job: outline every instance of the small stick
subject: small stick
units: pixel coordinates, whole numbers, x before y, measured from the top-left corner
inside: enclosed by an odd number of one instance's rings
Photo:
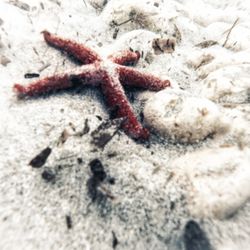
[[[39,71],[40,73],[44,70],[50,66],[52,65],[49,63],[46,64],[42,66],[42,67],[38,69],[38,73]]]
[[[120,23],[115,23],[115,26],[120,26],[125,24],[133,20],[132,18],[129,19]]]
[[[237,18],[230,29],[229,30],[227,35],[225,41],[222,46],[225,47],[228,41],[228,40],[233,28],[235,27],[239,20],[239,18]]]

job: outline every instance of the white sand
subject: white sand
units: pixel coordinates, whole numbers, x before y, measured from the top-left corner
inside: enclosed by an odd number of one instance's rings
[[[194,218],[199,224],[215,250],[229,250],[248,249],[250,242],[250,194],[249,181],[250,109],[249,104],[250,82],[249,63],[250,39],[250,9],[248,1],[207,1],[119,0],[99,0],[81,1],[44,0],[40,1],[22,0],[0,0],[0,194],[0,249],[8,250],[19,249],[166,249],[174,250],[190,249],[185,242],[184,228],[187,221]],[[209,98],[202,105],[211,107],[211,118],[199,124],[199,130],[187,107],[180,106],[181,120],[193,126],[191,131],[202,131],[199,136],[185,144],[179,144],[178,135],[184,136],[190,132],[188,126],[182,126],[182,131],[171,129],[175,121],[174,110],[167,109],[172,118],[164,123],[164,119],[149,124],[156,132],[160,125],[169,125],[173,140],[168,140],[169,135],[153,132],[149,144],[138,144],[119,131],[103,149],[94,146],[92,132],[105,120],[110,120],[101,91],[94,88],[85,88],[57,93],[27,100],[17,100],[12,90],[13,83],[29,84],[33,79],[24,79],[24,73],[40,73],[40,78],[78,67],[63,54],[46,45],[40,32],[46,29],[61,36],[84,43],[103,55],[130,48],[143,52],[143,56],[136,67],[172,81],[174,90],[180,88],[193,98]],[[115,185],[108,183],[108,177],[98,190],[106,197],[93,202],[89,196],[87,184],[91,176],[89,163],[94,157],[101,160],[108,175],[115,178]],[[138,116],[148,99],[155,94],[147,91],[128,91],[128,95]],[[173,53],[155,54],[152,43],[156,39],[176,39],[176,47]],[[36,169],[28,165],[31,159],[48,146],[52,148],[52,152],[44,166]],[[55,179],[49,182],[40,176],[49,170],[55,173]],[[216,133],[222,120],[230,124],[225,133]],[[87,122],[91,130],[79,136]],[[69,136],[64,144],[60,138],[63,132]],[[212,40],[213,46],[206,47],[207,40]],[[115,131],[114,125],[107,131],[111,134]],[[167,98],[159,103],[163,105],[168,102]],[[211,133],[216,135],[205,139]],[[115,23],[125,23],[116,27]],[[158,106],[151,106],[153,111]],[[198,103],[192,102],[195,108]]]

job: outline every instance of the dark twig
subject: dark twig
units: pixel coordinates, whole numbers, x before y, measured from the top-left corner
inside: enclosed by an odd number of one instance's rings
[[[226,37],[225,41],[222,46],[225,47],[228,41],[230,35],[234,27],[235,27],[239,20],[239,18],[237,18],[230,29],[229,28],[228,33]]]

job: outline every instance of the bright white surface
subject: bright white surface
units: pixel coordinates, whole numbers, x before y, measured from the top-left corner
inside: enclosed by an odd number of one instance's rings
[[[250,244],[250,211],[248,182],[249,173],[247,169],[250,137],[249,128],[250,119],[248,69],[250,12],[248,1],[162,1],[158,0],[130,1],[110,0],[104,9],[96,11],[87,2],[87,8],[82,1],[62,1],[52,0],[34,1],[22,0],[30,6],[28,12],[14,5],[15,1],[0,0],[0,17],[3,22],[0,26],[0,56],[9,58],[10,62],[7,66],[0,65],[0,218],[0,249],[89,249],[112,249],[112,231],[116,233],[119,243],[116,249],[180,249],[181,235],[186,221],[194,216],[201,224],[215,249],[243,249]],[[45,44],[40,33],[44,29],[86,44],[102,54],[108,54],[122,48],[140,49],[145,52],[137,67],[165,78],[173,79],[182,88],[192,96],[209,98],[216,102],[217,107],[231,122],[230,133],[194,144],[180,144],[176,141],[171,143],[164,137],[157,135],[152,136],[150,147],[137,144],[122,133],[114,137],[104,150],[96,150],[91,143],[90,133],[82,137],[71,136],[62,146],[56,142],[65,128],[71,135],[75,133],[69,124],[73,123],[77,132],[81,132],[88,118],[91,132],[101,123],[96,115],[108,120],[108,113],[100,91],[86,87],[79,91],[61,92],[57,94],[23,101],[16,100],[12,90],[13,83],[28,83],[33,80],[23,78],[25,73],[34,72],[49,64],[41,73],[42,77],[77,67],[63,55]],[[105,186],[117,199],[100,205],[91,202],[87,192],[86,184],[90,176],[89,161],[97,157],[101,159],[107,172],[116,179],[116,185]],[[173,54],[154,55],[150,43],[156,37],[167,37],[175,34],[175,25],[181,34],[181,40]],[[156,15],[145,16],[144,31],[139,23],[128,23],[119,27],[117,39],[113,39],[114,28],[108,26],[113,19],[117,21],[126,20],[131,10],[139,7],[139,13],[146,14],[148,1],[150,10],[156,11]],[[52,147],[53,151],[45,166],[40,169],[32,169],[27,163],[46,146]],[[57,169],[60,164],[55,184],[45,182],[40,176],[44,168]],[[180,171],[174,167],[178,158],[187,160],[184,173],[188,178],[172,178],[179,175]],[[219,45],[203,49],[195,45],[209,39],[215,39]],[[143,109],[143,102],[139,102],[139,94],[135,92],[134,108],[138,115]],[[222,48],[228,31],[238,17],[239,21],[232,31],[226,46]],[[191,164],[184,154],[188,153],[204,166],[199,170],[199,164]],[[65,221],[65,215],[71,215],[73,228],[68,231]],[[228,172],[225,166],[226,161],[236,162],[234,171]],[[215,58],[207,63],[202,64],[203,54],[210,54]],[[208,175],[211,167],[216,167],[217,171],[214,178]],[[124,5],[123,11],[115,9],[117,5]],[[208,213],[204,212],[204,203],[209,205]],[[80,156],[84,162],[79,165],[76,160]],[[195,214],[190,212],[190,204],[194,207]],[[107,155],[116,152],[116,156],[111,158]],[[205,170],[197,177],[192,174]],[[214,164],[210,162],[210,157],[214,157]],[[204,188],[198,191],[199,184]],[[195,189],[190,191],[194,184]],[[229,213],[232,217],[226,218]],[[228,85],[224,84],[226,78]]]

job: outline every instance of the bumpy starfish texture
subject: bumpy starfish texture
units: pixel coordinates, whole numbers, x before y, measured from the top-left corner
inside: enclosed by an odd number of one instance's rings
[[[43,31],[44,39],[49,45],[58,49],[77,59],[82,65],[72,71],[66,73],[45,78],[34,82],[26,86],[18,84],[14,84],[14,90],[17,94],[19,98],[26,96],[32,96],[55,90],[70,88],[79,84],[96,86],[100,86],[105,97],[107,104],[111,111],[114,118],[124,118],[124,121],[122,125],[123,130],[130,136],[135,139],[148,139],[149,133],[147,129],[143,127],[137,119],[129,102],[124,92],[122,85],[138,87],[147,89],[157,91],[170,86],[170,80],[163,80],[151,74],[143,73],[133,68],[128,67],[136,64],[140,58],[140,53],[131,51],[129,50],[120,52],[116,55],[112,55],[107,58],[103,59],[93,50],[83,45],[70,40],[63,39],[46,31]]]

